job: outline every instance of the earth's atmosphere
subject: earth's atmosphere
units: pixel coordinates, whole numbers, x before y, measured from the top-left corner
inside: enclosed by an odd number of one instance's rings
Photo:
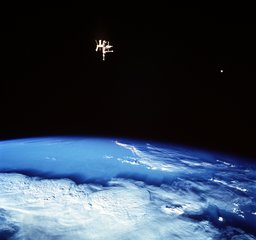
[[[214,239],[256,239],[256,167],[248,161],[219,153],[203,151],[182,146],[123,139],[77,137],[42,137],[36,138],[8,140],[0,142],[0,239],[127,239],[173,239],[195,239],[199,240]]]

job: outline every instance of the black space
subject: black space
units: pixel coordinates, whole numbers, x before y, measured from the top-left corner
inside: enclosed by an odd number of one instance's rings
[[[3,27],[1,31],[1,120],[0,135],[1,139],[47,135],[74,135],[118,136],[158,140],[195,146],[256,158],[255,94],[256,66],[256,45],[254,13],[247,10],[238,9],[186,8],[166,6],[136,9],[119,6],[104,8],[100,5],[95,8],[78,6],[24,9],[7,9],[2,21]],[[105,63],[99,52],[95,52],[95,39],[107,39],[114,45],[114,53],[107,54]]]

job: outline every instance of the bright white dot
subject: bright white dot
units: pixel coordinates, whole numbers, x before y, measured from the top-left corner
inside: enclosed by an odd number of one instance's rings
[[[222,73],[225,71],[222,69],[219,71]]]
[[[220,217],[217,219],[221,222],[223,222],[223,218],[221,217]]]

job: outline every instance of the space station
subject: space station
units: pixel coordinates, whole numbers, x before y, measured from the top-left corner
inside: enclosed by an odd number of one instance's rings
[[[114,51],[110,49],[114,46],[112,45],[111,44],[110,46],[109,41],[103,40],[95,40],[96,44],[96,51],[101,51],[102,53],[102,58],[104,62],[105,60],[105,56],[108,52],[109,53]]]

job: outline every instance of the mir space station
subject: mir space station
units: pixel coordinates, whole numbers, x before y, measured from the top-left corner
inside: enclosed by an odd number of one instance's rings
[[[110,46],[109,41],[103,40],[104,41],[100,40],[98,41],[96,40],[95,39],[96,45],[96,51],[102,51],[103,62],[104,60],[105,62],[105,57],[106,53],[113,52],[113,50],[109,50],[114,46],[112,45],[111,44]]]

